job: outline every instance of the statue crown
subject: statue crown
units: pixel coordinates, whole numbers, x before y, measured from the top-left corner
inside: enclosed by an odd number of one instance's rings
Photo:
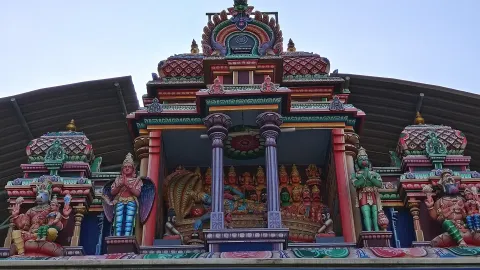
[[[122,165],[124,166],[127,165],[132,165],[130,166],[135,167],[135,165],[132,154],[130,153],[129,152],[126,156],[125,160],[124,160]]]
[[[363,147],[359,147],[361,148],[358,150],[357,158],[362,157],[364,157],[368,159],[368,156],[365,149]]]
[[[48,180],[36,185],[36,189],[37,195],[43,193],[49,194],[48,195],[50,200],[50,198],[52,190],[52,182]]]

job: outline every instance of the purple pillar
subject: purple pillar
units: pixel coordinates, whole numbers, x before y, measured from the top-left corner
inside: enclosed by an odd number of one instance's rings
[[[276,141],[277,138],[280,133],[280,126],[283,122],[280,114],[272,112],[266,112],[257,116],[256,122],[260,129],[260,133],[265,139],[266,155],[266,166],[267,188],[268,198],[267,202],[268,216],[268,228],[282,228],[281,214],[280,209],[280,202],[278,172]]]
[[[224,229],[223,199],[224,192],[223,175],[223,140],[227,137],[228,129],[231,125],[231,120],[229,116],[221,113],[215,113],[209,115],[204,119],[204,123],[207,128],[207,133],[212,142],[212,184],[211,189],[212,208],[210,218],[210,229]]]

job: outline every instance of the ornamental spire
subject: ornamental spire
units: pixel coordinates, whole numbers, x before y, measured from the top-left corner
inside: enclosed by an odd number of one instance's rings
[[[198,45],[195,40],[196,39],[193,39],[191,45],[191,53],[193,54],[197,54],[199,53],[199,49]]]
[[[68,131],[72,131],[72,132],[76,131],[76,128],[74,119],[72,119],[66,126],[66,130]]]
[[[295,52],[296,50],[295,44],[291,38],[290,37],[288,44],[288,46],[287,51],[290,52]]]
[[[421,116],[420,112],[417,112],[416,115],[415,121],[415,125],[425,125],[425,121],[423,117]]]

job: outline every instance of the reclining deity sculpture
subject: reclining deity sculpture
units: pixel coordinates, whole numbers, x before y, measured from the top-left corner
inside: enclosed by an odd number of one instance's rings
[[[67,194],[64,198],[64,206],[61,214],[59,210],[60,206],[56,198],[51,199],[52,195],[52,181],[45,181],[36,185],[37,196],[35,201],[36,205],[27,210],[25,214],[20,214],[21,205],[24,201],[23,197],[18,197],[12,209],[12,222],[14,225],[14,229],[12,232],[12,238],[18,254],[21,255],[25,254],[25,246],[36,241],[42,241],[53,242],[57,239],[58,232],[64,228],[68,220],[72,210],[70,206],[71,196]]]
[[[121,167],[121,174],[113,181],[107,183],[103,189],[103,204],[105,215],[110,222],[114,221],[114,236],[133,236],[137,212],[140,218],[140,221],[143,225],[151,211],[156,193],[154,184],[149,178],[136,176],[135,168],[135,164],[131,153],[128,153]]]
[[[367,231],[379,231],[388,227],[388,219],[383,212],[379,193],[377,189],[382,188],[382,180],[379,174],[371,169],[371,165],[365,149],[362,146],[359,150],[356,161],[356,172],[351,175],[351,179],[353,182],[353,186],[357,189],[358,199],[358,206],[360,207],[363,220],[364,228]]]
[[[437,190],[438,199],[434,201],[433,196],[435,192],[431,185],[427,185],[422,189],[426,196],[425,204],[427,207],[430,217],[442,223],[442,227],[445,232],[432,240],[432,246],[437,247],[462,246],[472,245],[476,246],[480,246],[480,233],[476,232],[474,222],[469,230],[464,221],[473,220],[472,218],[467,218],[468,207],[467,202],[471,203],[473,193],[471,189],[465,192],[465,199],[460,192],[459,185],[455,180],[452,170],[444,169],[441,174],[438,183],[439,190]],[[475,216],[474,211],[470,211],[471,215]]]

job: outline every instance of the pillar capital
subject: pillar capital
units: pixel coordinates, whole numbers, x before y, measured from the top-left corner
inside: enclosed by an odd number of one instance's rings
[[[204,120],[204,125],[208,128],[207,133],[209,137],[212,141],[212,148],[223,148],[223,141],[227,136],[228,132],[228,128],[230,127],[232,123],[231,118],[227,115],[220,113],[209,114]]]
[[[355,159],[358,152],[359,140],[359,135],[354,132],[346,131],[345,132],[344,136],[345,140],[345,150],[347,155],[351,156]]]
[[[280,114],[273,112],[265,112],[260,114],[259,114],[256,119],[256,123],[260,128],[260,134],[261,132],[264,137],[263,133],[267,131],[273,131],[277,132],[277,136],[280,131],[280,127],[283,123],[282,117]],[[268,134],[272,135],[275,134],[271,132]]]
[[[232,123],[231,119],[228,115],[221,113],[214,113],[209,115],[203,119],[204,124],[207,128],[207,134],[210,136],[211,133],[222,133],[227,134],[228,130]]]
[[[149,152],[149,137],[145,135],[143,135],[136,138],[135,137],[134,144],[134,149],[136,157],[140,160],[144,158],[148,158]]]

